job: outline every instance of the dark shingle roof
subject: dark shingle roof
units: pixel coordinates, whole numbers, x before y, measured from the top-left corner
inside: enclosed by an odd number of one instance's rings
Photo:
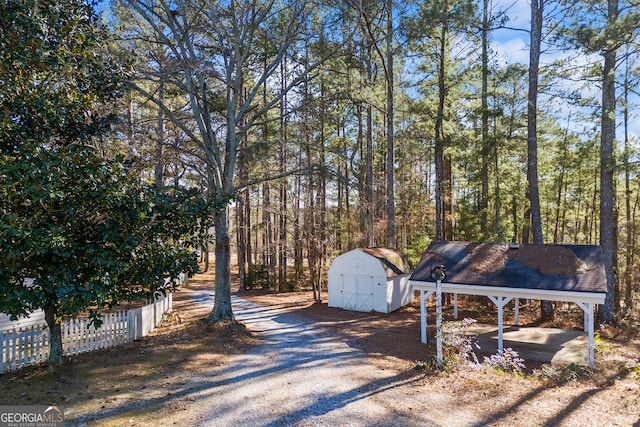
[[[606,282],[601,247],[593,245],[512,245],[504,243],[481,243],[436,241],[430,244],[412,275],[410,280],[417,281],[435,282],[430,276],[432,268],[438,265],[444,265],[447,273],[445,282],[450,283],[528,289],[606,293]]]

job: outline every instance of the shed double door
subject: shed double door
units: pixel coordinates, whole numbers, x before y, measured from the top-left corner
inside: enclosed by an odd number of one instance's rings
[[[343,282],[342,292],[343,302],[343,309],[368,312],[374,310],[373,277],[362,275],[343,275]]]

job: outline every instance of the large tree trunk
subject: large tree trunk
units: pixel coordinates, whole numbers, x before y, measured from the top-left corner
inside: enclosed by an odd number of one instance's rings
[[[302,186],[301,177],[296,175],[295,182],[295,200],[294,204],[295,208],[294,219],[294,233],[293,237],[294,243],[294,270],[296,283],[302,280],[304,276],[303,253],[303,234],[301,230],[301,225],[304,224],[303,211],[301,208]],[[301,155],[299,160],[301,163]]]
[[[568,157],[568,140],[567,142],[568,127],[565,131],[562,143],[562,158],[560,162],[560,168],[557,185],[555,219],[555,223],[553,237],[553,243],[556,244],[564,243],[564,224],[565,212],[563,200],[564,201],[563,195],[566,198],[566,191],[563,191],[565,187],[565,172],[567,167]],[[571,118],[571,114],[569,114],[568,122],[570,123]]]
[[[267,288],[274,288],[275,282],[275,272],[276,262],[274,238],[273,221],[270,191],[270,182],[265,182],[262,187],[263,189],[263,210],[264,238],[263,257],[265,266],[267,270]]]
[[[446,238],[444,228],[445,218],[445,213],[443,208],[444,198],[444,146],[443,130],[444,116],[444,109],[446,93],[445,81],[446,69],[446,64],[448,25],[448,20],[445,18],[441,24],[439,53],[438,84],[438,102],[434,134],[434,148],[436,183],[435,193],[436,215],[436,236],[435,240],[442,240]],[[445,16],[449,13],[448,8],[448,4],[445,0],[443,7]]]
[[[488,99],[488,33],[489,29],[488,16],[488,0],[484,0],[483,3],[482,27],[481,31],[482,41],[482,51],[481,55],[482,69],[481,96],[481,114],[482,126],[481,133],[482,137],[481,150],[481,193],[479,206],[480,214],[480,229],[482,241],[488,239],[488,210],[489,188],[489,152],[490,152],[488,131],[489,122]]]
[[[446,154],[443,159],[442,166],[442,181],[441,186],[443,190],[443,194],[442,198],[443,204],[443,234],[444,240],[454,240],[453,213],[453,188],[452,159],[451,154]]]
[[[633,267],[635,260],[635,220],[631,207],[631,188],[630,184],[631,176],[631,171],[629,161],[630,152],[629,127],[629,109],[630,75],[629,52],[627,52],[624,88],[624,108],[623,112],[624,128],[624,156],[623,160],[624,164],[625,184],[625,216],[626,229],[625,267],[624,280],[625,286],[624,299],[625,311],[630,314],[632,307],[632,290],[634,286],[633,277]]]
[[[374,160],[373,145],[373,115],[371,103],[367,103],[366,136],[366,166],[365,189],[366,240],[366,244],[369,248],[375,246],[374,221],[374,200],[373,177],[373,164]],[[372,84],[373,77],[372,64],[372,49],[369,45],[368,51],[367,64],[367,73],[368,83]]]
[[[281,289],[287,285],[287,265],[288,261],[287,256],[287,207],[288,201],[289,183],[288,179],[283,179],[280,184],[280,198],[279,202],[280,206],[279,222],[278,269],[278,288]],[[280,103],[280,137],[279,170],[280,174],[284,175],[287,168],[287,155],[288,121],[286,113],[287,98],[285,94]],[[281,87],[284,91],[287,83],[286,78],[286,71],[285,60],[280,65],[281,79]]]
[[[616,250],[614,238],[614,222],[615,218],[614,211],[615,207],[614,182],[615,156],[613,148],[615,137],[615,76],[616,54],[615,50],[611,50],[604,53],[602,100],[601,135],[600,154],[601,158],[600,179],[600,242],[604,258],[605,273],[607,286],[607,293],[604,304],[598,312],[599,319],[605,321],[614,321],[615,317],[614,290],[614,254]],[[618,6],[617,0],[608,0],[608,20],[611,25],[617,20]]]
[[[387,29],[386,38],[387,60],[386,74],[387,80],[387,216],[388,246],[394,248],[397,246],[397,236],[395,210],[395,180],[394,141],[394,79],[393,56],[392,46],[393,18],[393,0],[387,0],[386,4],[387,10]]]
[[[210,322],[217,322],[225,320],[235,321],[232,309],[231,300],[230,247],[230,241],[228,232],[227,215],[226,209],[221,209],[214,219],[215,233],[215,294],[214,307],[207,319]]]
[[[49,330],[49,352],[48,363],[55,366],[62,365],[63,361],[62,335],[61,330],[61,326],[57,319],[57,310],[54,306],[48,305],[44,307],[45,317]]]
[[[367,154],[366,150],[363,113],[363,109],[361,104],[356,104],[357,130],[357,144],[361,159],[360,164],[357,175],[357,184],[358,198],[360,202],[358,205],[359,233],[357,244],[360,247],[367,247],[369,243],[368,237],[367,222],[368,215],[367,206],[368,201],[367,186]]]
[[[544,0],[532,0],[531,7],[531,41],[530,54],[527,127],[527,155],[528,153],[527,176],[529,185],[528,190],[528,195],[531,207],[531,220],[533,239],[533,243],[538,244],[544,243],[542,228],[541,214],[539,194],[537,148],[537,104],[539,67],[543,6]]]
[[[250,224],[249,219],[250,215],[249,198],[249,189],[247,188],[243,191],[242,196],[238,202],[236,212],[236,223],[237,257],[238,267],[239,285],[241,289],[246,290],[247,286],[246,280],[247,276],[247,266],[250,261],[250,236],[248,228]],[[239,175],[241,179],[246,180],[246,168],[243,160],[239,164]]]
[[[237,252],[238,274],[240,289],[247,290],[246,281],[246,258],[245,260],[246,252],[246,239],[244,215],[245,211],[242,200],[236,210],[236,219],[237,227],[236,236]]]
[[[529,185],[528,192],[531,209],[531,224],[534,244],[544,244],[539,193],[537,149],[537,106],[538,84],[540,51],[544,0],[531,0],[531,32],[530,55],[528,100],[528,118],[527,123],[528,159],[527,176]],[[553,317],[553,304],[549,301],[541,301],[542,318],[547,319]]]

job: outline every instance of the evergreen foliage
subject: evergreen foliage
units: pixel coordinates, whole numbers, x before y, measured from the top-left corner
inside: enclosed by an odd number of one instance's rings
[[[61,319],[89,311],[96,328],[100,326],[99,309],[139,298],[148,298],[158,291],[164,293],[174,289],[179,273],[194,273],[197,269],[197,258],[194,249],[200,245],[202,227],[218,206],[200,197],[198,191],[175,188],[168,192],[142,185],[139,178],[130,172],[131,159],[101,157],[93,146],[110,128],[116,114],[110,107],[124,92],[128,65],[117,61],[103,48],[108,36],[105,29],[100,26],[91,6],[81,0],[32,2],[11,0],[0,5],[0,53],[0,108],[3,112],[0,131],[0,310],[16,318],[43,308],[50,331],[50,363],[62,364]]]

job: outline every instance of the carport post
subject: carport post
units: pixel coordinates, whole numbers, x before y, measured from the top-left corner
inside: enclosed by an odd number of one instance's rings
[[[497,306],[498,310],[498,353],[503,353],[503,309],[506,304],[511,301],[512,297],[492,296],[487,297]]]
[[[421,342],[425,344],[427,343],[427,320],[426,305],[426,301],[430,296],[434,292],[432,291],[427,292],[425,289],[420,289],[420,295],[419,300],[420,298],[421,316]]]
[[[443,361],[443,357],[442,328],[443,317],[442,312],[442,289],[441,282],[439,279],[436,283],[436,358],[438,366],[442,366]]]
[[[588,335],[589,366],[593,369],[595,367],[594,334],[594,303],[585,303],[577,302],[578,306],[583,309],[584,313],[584,317],[585,329]]]

